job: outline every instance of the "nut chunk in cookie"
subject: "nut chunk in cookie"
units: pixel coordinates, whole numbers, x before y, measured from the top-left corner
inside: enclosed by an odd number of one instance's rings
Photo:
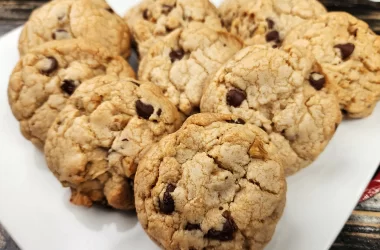
[[[220,69],[208,83],[201,101],[201,111],[206,112],[232,114],[242,117],[245,121],[263,128],[269,135],[273,143],[280,149],[286,175],[293,174],[311,163],[324,149],[334,134],[337,126],[342,120],[338,102],[335,96],[324,92],[324,86],[329,84],[329,80],[320,66],[306,50],[290,47],[284,47],[284,50],[274,49],[264,45],[258,45],[245,48],[239,52]]]
[[[286,196],[286,184],[282,166],[276,159],[276,151],[267,134],[259,128],[233,115],[211,114],[204,113],[191,116],[177,133],[166,136],[158,143],[152,146],[140,162],[135,179],[135,190],[136,208],[139,220],[148,235],[164,249],[170,250],[183,249],[219,249],[223,250],[238,249],[249,249],[262,250],[271,239],[277,223],[283,212]]]
[[[329,91],[337,96],[342,110],[347,117],[354,118],[363,118],[369,116],[373,111],[377,103],[380,99],[380,38],[371,30],[367,24],[359,20],[347,13],[339,12],[332,12],[313,21],[309,21],[303,25],[298,26],[293,30],[289,34],[284,41],[284,44],[304,47],[313,53],[331,83],[326,86]]]
[[[186,115],[199,111],[200,102],[204,85],[208,77],[210,77],[229,59],[242,48],[242,42],[234,36],[224,31],[216,31],[201,23],[192,23],[186,28],[178,29],[164,39],[156,43],[149,51],[142,61],[139,68],[139,79],[150,81],[160,87],[164,93],[180,111]]]
[[[75,204],[89,206],[95,203],[105,204],[117,209],[129,210],[134,208],[133,189],[133,180],[139,160],[146,148],[164,136],[177,130],[180,126],[182,121],[178,112],[173,104],[163,96],[159,88],[151,83],[139,82],[129,78],[120,78],[116,76],[99,76],[83,83],[75,92],[57,118],[49,131],[45,147],[46,160],[50,169],[65,187],[70,187],[72,191],[71,201]]]
[[[34,143],[38,147],[42,148],[46,139],[47,132],[55,118],[65,105],[68,98],[74,93],[76,88],[84,81],[99,75],[115,75],[123,77],[134,77],[135,74],[130,66],[124,59],[119,56],[114,56],[108,50],[104,48],[80,39],[72,39],[74,40],[53,41],[40,46],[23,56],[19,61],[11,74],[8,89],[8,99],[14,115],[20,122],[21,131],[26,138]]]
[[[203,23],[209,27],[218,30],[224,30],[219,19],[217,10],[213,4],[208,0],[144,0],[140,3],[131,9],[126,13],[125,18],[130,28],[134,39],[137,44],[140,57],[143,58],[146,54],[152,45],[154,45],[159,39],[163,38],[178,28],[185,28],[189,23],[196,22]]]
[[[129,29],[125,21],[114,12],[104,0],[61,0],[57,1],[52,1],[35,10],[26,23],[19,38],[19,51],[22,56],[32,49],[46,42],[56,40],[69,40],[79,38],[87,40],[101,45],[109,49],[111,53],[127,58],[130,53],[130,34]]]
[[[221,17],[226,28],[233,34],[244,40],[247,45],[262,44],[270,43],[274,48],[280,46],[287,33],[299,24],[307,20],[315,19],[327,12],[323,5],[317,0],[231,0],[224,0],[219,9]]]

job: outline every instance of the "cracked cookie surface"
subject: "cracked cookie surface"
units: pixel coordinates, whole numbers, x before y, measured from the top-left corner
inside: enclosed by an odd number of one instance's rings
[[[111,74],[123,77],[134,77],[135,75],[132,69],[126,61],[119,56],[114,56],[106,49],[87,42],[82,40],[74,39],[75,40],[53,41],[40,46],[21,58],[11,74],[8,89],[8,99],[14,115],[20,122],[20,127],[23,135],[37,146],[42,148],[46,138],[47,132],[55,118],[65,105],[68,98],[83,81],[87,80],[99,75]]]
[[[25,25],[20,36],[19,43],[19,51],[22,56],[37,46],[52,40],[59,40],[80,38],[101,44],[116,55],[120,55],[126,59],[130,54],[130,35],[128,26],[121,17],[114,13],[107,3],[103,0],[61,0],[57,1],[52,1],[35,10]]]
[[[261,129],[245,122],[234,115],[210,114],[197,114],[189,118],[178,132],[167,136],[151,148],[140,162],[135,179],[135,190],[136,208],[140,222],[150,237],[164,249],[250,249],[258,250],[263,249],[270,240],[273,234],[277,223],[282,214],[285,204],[286,184],[282,166],[275,159],[275,147],[270,143],[268,135]]]
[[[380,99],[380,38],[370,30],[368,25],[347,13],[332,12],[313,21],[310,21],[297,27],[291,31],[283,43],[303,47],[312,52],[323,69],[331,84],[327,85],[328,90],[337,96],[343,113],[349,117],[354,118],[362,118],[371,114],[377,103]]]
[[[242,48],[242,44],[238,38],[224,31],[215,31],[200,23],[191,23],[186,29],[178,29],[164,39],[156,43],[142,60],[139,69],[139,79],[146,80],[151,82],[159,86],[167,97],[177,106],[178,110],[187,115],[199,111],[200,102],[205,81],[211,76],[231,57]]]
[[[275,47],[280,46],[285,36],[292,28],[306,20],[314,19],[327,12],[323,5],[316,0],[234,0],[224,0],[219,9],[220,15],[226,28],[233,34],[244,40],[247,45],[262,44],[269,43]]]
[[[134,208],[133,189],[133,180],[139,159],[149,145],[157,141],[163,136],[177,130],[180,126],[182,121],[174,105],[162,95],[161,89],[150,83],[137,81],[130,78],[120,78],[116,76],[99,76],[83,83],[68,101],[67,105],[58,116],[49,131],[45,147],[46,160],[50,169],[64,186],[71,188],[72,192],[71,200],[74,204],[90,206],[94,203],[106,204],[114,208],[126,210]]]
[[[134,39],[138,46],[140,58],[143,58],[153,44],[154,45],[157,40],[166,36],[176,29],[185,27],[192,22],[200,22],[205,24],[211,28],[218,30],[222,30],[221,21],[218,16],[217,8],[208,0],[144,0],[138,5],[129,10],[126,15],[125,18],[131,30]]]
[[[283,51],[263,45],[256,45],[245,48],[239,52],[220,69],[208,83],[201,101],[201,112],[221,113],[238,115],[246,121],[262,128],[268,133],[272,143],[278,147],[285,170],[286,175],[291,175],[310,164],[325,148],[341,121],[341,115],[338,103],[334,95],[325,93],[323,87],[329,82],[319,65],[308,52],[292,47],[285,47]]]

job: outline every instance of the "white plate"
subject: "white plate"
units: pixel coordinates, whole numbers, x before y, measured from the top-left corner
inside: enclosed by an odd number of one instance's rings
[[[42,154],[30,143],[23,138],[19,131],[18,122],[14,119],[8,106],[6,93],[9,76],[18,59],[17,44],[20,28],[0,38],[0,186],[0,219],[22,249],[43,250],[77,250],[158,249],[144,233],[133,214],[124,214],[116,211],[77,207],[69,203],[69,191],[62,188],[47,168]],[[318,160],[307,169],[288,179],[288,200],[284,215],[278,226],[274,238],[266,250],[323,250],[329,248],[350,214],[378,165],[380,160],[380,104],[373,115],[367,119],[354,121],[345,121],[339,128],[332,142]],[[139,0],[111,0],[110,4],[120,14],[122,14]]]

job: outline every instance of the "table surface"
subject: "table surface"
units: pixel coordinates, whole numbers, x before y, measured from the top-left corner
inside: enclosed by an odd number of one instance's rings
[[[371,249],[376,250],[380,250],[380,193],[374,197],[357,205],[355,209],[330,250],[367,250]],[[29,16],[32,10],[43,4],[47,0],[35,0],[31,1],[25,0],[24,1],[0,0],[0,36],[13,29],[23,24]],[[370,24],[374,31],[380,34],[380,3],[370,2],[367,0],[320,0],[327,6],[329,10],[336,11],[346,11],[351,13],[359,18],[364,20]],[[0,250],[18,250],[17,244],[11,238],[0,224]]]

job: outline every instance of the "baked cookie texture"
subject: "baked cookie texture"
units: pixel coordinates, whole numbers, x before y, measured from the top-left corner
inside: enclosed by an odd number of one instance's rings
[[[151,148],[140,162],[135,179],[135,190],[136,208],[139,219],[144,229],[153,240],[164,249],[263,249],[270,240],[273,234],[277,223],[283,212],[286,196],[286,184],[282,166],[276,159],[275,147],[271,143],[268,135],[261,129],[245,122],[237,116],[205,113],[191,116],[177,132],[165,137]]]
[[[37,46],[52,40],[60,40],[80,38],[102,45],[116,55],[120,55],[126,59],[130,54],[130,43],[131,37],[128,26],[123,19],[113,12],[113,11],[104,0],[61,0],[57,1],[52,1],[35,10],[25,25],[19,39],[19,51],[22,56]]]
[[[40,148],[42,148],[46,139],[47,132],[56,117],[65,105],[68,98],[83,81],[90,79],[96,76],[108,74],[123,77],[134,77],[135,74],[127,62],[119,56],[115,56],[105,48],[96,45],[80,39],[74,39],[72,40],[52,41],[44,44],[24,55],[19,61],[11,74],[8,89],[8,97],[10,105],[14,115],[20,122],[20,127],[24,136]]]
[[[309,21],[302,25],[298,26],[288,34],[284,42],[285,46],[290,44],[303,47],[312,52],[323,69],[330,83],[327,87],[329,91],[337,96],[342,110],[347,117],[354,118],[362,118],[371,114],[377,103],[380,99],[380,38],[376,35],[373,32],[365,22],[359,20],[347,13],[332,12],[313,21]]]
[[[100,203],[118,209],[126,210],[134,208],[133,189],[133,180],[139,160],[147,147],[165,135],[176,131],[182,123],[178,112],[173,104],[163,96],[161,90],[156,86],[150,83],[137,81],[129,78],[122,79],[116,76],[106,76],[95,77],[85,82],[80,86],[69,100],[67,105],[58,116],[49,131],[45,147],[46,160],[50,169],[65,187],[70,187],[72,191],[71,201],[78,205],[90,206],[94,203]]]
[[[126,13],[125,18],[131,30],[134,39],[138,46],[139,57],[142,59],[149,50],[151,46],[155,44],[157,40],[162,38],[169,34],[176,29],[185,27],[192,22],[200,22],[216,30],[222,30],[221,21],[218,16],[218,12],[215,6],[208,0],[144,0]]]
[[[183,114],[188,115],[195,112],[199,112],[199,107],[204,85],[208,77],[212,76],[226,61],[242,48],[242,42],[234,36],[224,31],[216,31],[201,23],[192,22],[187,28],[178,29],[174,31],[164,39],[156,42],[142,60],[139,69],[139,79],[150,81],[160,87],[164,93],[177,107]]]
[[[328,12],[318,0],[231,0],[224,0],[219,8],[219,12],[225,27],[233,34],[238,36],[245,41],[246,45],[263,44],[268,43],[275,47],[280,46],[282,41],[287,33],[294,27],[306,20],[314,19]]]
[[[310,164],[324,149],[333,135],[342,118],[338,103],[334,95],[325,93],[323,87],[329,82],[319,65],[307,51],[293,47],[284,47],[284,51],[264,45],[256,45],[245,48],[239,52],[221,68],[209,82],[206,87],[201,101],[201,112],[223,113],[237,115],[247,122],[263,128],[267,132],[272,143],[277,146],[284,166],[286,175],[291,175]]]

